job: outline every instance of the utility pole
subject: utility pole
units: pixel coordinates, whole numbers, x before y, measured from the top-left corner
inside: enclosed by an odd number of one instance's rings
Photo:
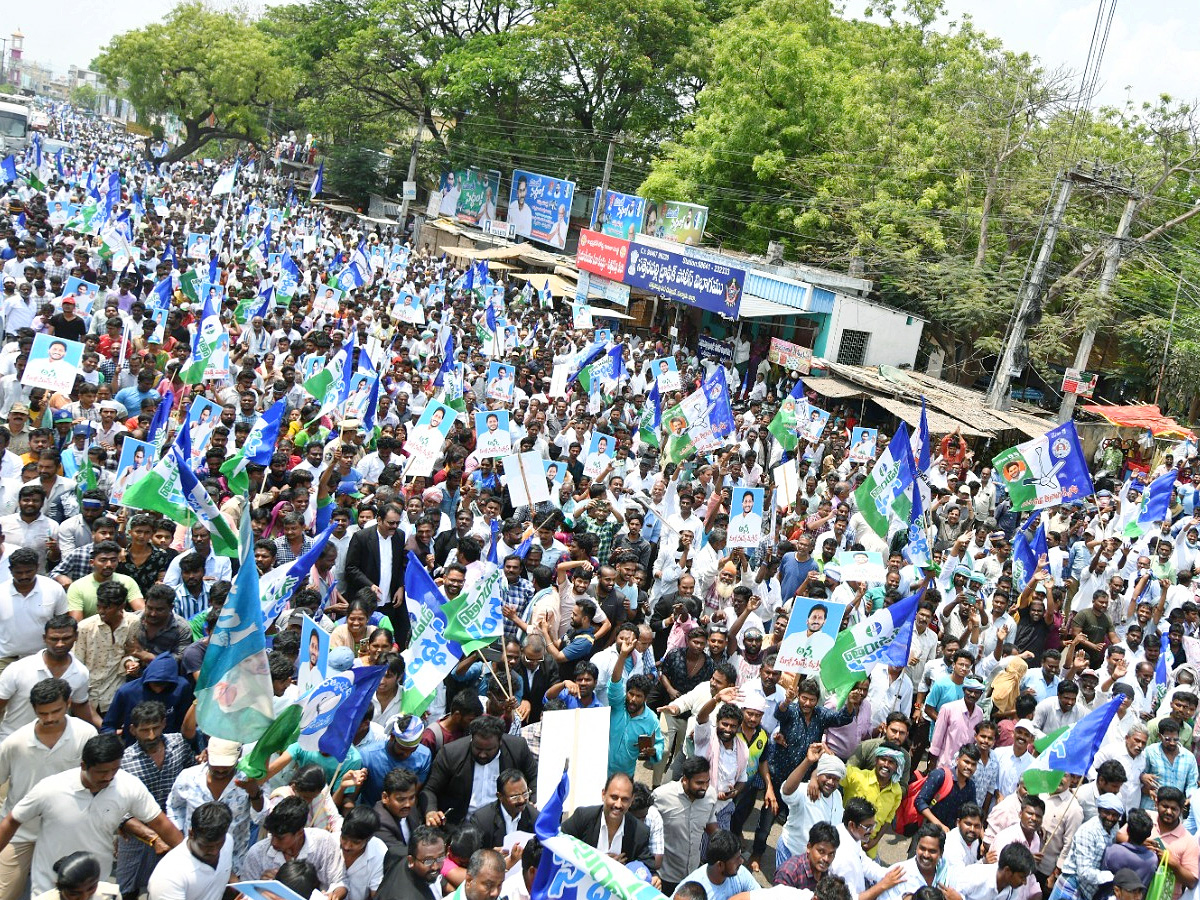
[[[1124,244],[1128,238],[1134,214],[1140,199],[1130,191],[1115,235],[1106,249],[1103,266],[1097,289],[1097,299],[1102,304],[1108,297],[1122,257]],[[1073,367],[1082,371],[1087,367],[1096,336],[1096,328],[1090,324],[1083,334],[1075,357]],[[1058,414],[1058,423],[1064,423],[1072,419],[1078,395],[1072,392],[1064,392]]]
[[[601,226],[606,222],[607,195],[609,187],[611,172],[614,160],[615,141],[611,137],[608,142],[606,157],[599,196],[599,202],[600,208],[597,212],[596,219],[597,224]]]
[[[1000,363],[993,376],[986,400],[987,407],[999,410],[1008,409],[1010,404],[1010,390],[1012,379],[1021,372],[1027,359],[1026,336],[1029,326],[1035,319],[1034,313],[1040,316],[1043,281],[1062,222],[1063,216],[1075,184],[1076,170],[1070,170],[1061,176],[1062,185],[1049,218],[1036,262],[1019,296],[1017,312],[1006,340]]]
[[[1165,370],[1169,354],[1170,346],[1173,335],[1173,327],[1176,316],[1179,296],[1181,292],[1183,280],[1182,272],[1178,275],[1177,289],[1174,297],[1168,333],[1164,347],[1163,356],[1155,392],[1154,405],[1158,406],[1162,384],[1165,377]]]
[[[408,182],[415,181],[419,151],[425,126],[425,114],[423,109],[418,120],[410,157],[407,178]],[[403,196],[399,216],[400,226],[403,230],[407,217],[409,201],[407,196]]]

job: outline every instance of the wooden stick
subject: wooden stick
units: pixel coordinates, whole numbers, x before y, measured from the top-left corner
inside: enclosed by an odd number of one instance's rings
[[[510,700],[514,695],[511,674],[510,664],[506,652],[505,639],[501,637],[502,651],[502,657],[504,661],[504,667]]]
[[[488,669],[498,687],[505,693],[506,699],[510,700],[513,699],[512,694],[504,690],[504,685],[500,680],[490,662],[480,656],[483,663]]]
[[[1067,803],[1063,808],[1059,821],[1051,833],[1043,843],[1043,847],[1047,845],[1051,842],[1065,822],[1066,818],[1066,814],[1070,807],[1071,803],[1076,800],[1076,795],[1082,783],[1082,777],[1080,781],[1071,792],[1070,797]]]

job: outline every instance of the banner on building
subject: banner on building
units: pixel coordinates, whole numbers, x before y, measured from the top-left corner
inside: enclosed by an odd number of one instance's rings
[[[794,343],[772,337],[768,352],[768,360],[786,369],[797,371],[803,374],[808,374],[811,368],[812,350]]]
[[[576,262],[578,269],[606,278],[619,281],[624,277],[631,244],[625,240],[609,236],[593,230],[581,229],[577,249]]]
[[[695,307],[708,310],[730,318],[737,318],[746,275],[743,269],[703,259],[686,257],[680,253],[643,244],[638,244],[630,248],[624,280],[625,284]]]
[[[501,173],[497,170],[483,171],[473,168],[442,172],[439,186],[438,214],[469,224],[483,226],[495,219],[500,187]]]
[[[647,201],[643,198],[609,190],[606,195],[606,202],[601,203],[600,188],[596,188],[594,196],[594,201],[590,228],[610,236],[631,240],[640,229],[644,218]],[[597,227],[601,211],[604,215],[604,222]]]
[[[641,230],[643,234],[663,238],[684,244],[697,245],[702,242],[708,215],[707,207],[677,201],[662,201],[648,200]]]
[[[514,169],[510,193],[507,220],[517,236],[531,239],[561,249],[565,247],[575,183],[567,180]]]

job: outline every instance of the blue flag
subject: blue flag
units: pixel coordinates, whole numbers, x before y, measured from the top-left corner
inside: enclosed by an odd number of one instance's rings
[[[162,262],[171,264],[173,270],[177,268],[177,261],[174,249],[173,243],[168,241],[161,258]]]
[[[550,307],[554,304],[553,303],[550,283],[548,277],[543,286],[539,291],[539,299],[544,309]]]
[[[487,306],[485,313],[485,320],[488,331],[494,335],[497,329],[497,321],[494,308],[490,302]]]
[[[248,504],[243,512],[241,531],[244,545],[240,567],[232,590],[214,628],[197,681],[197,724],[209,736],[241,742],[258,740],[274,719],[273,691],[266,651],[265,633],[259,598],[259,577],[255,562]]]
[[[381,379],[377,374],[372,383],[366,409],[363,418],[363,426],[364,430],[369,436],[376,426],[376,419],[380,394],[380,385]]]
[[[272,305],[274,301],[275,289],[274,285],[268,283],[258,292],[258,297],[261,301],[260,306],[252,313],[252,317],[266,317],[269,313]]]
[[[1090,770],[1096,753],[1104,739],[1110,724],[1124,698],[1119,694],[1088,713],[1054,741],[1044,752],[1046,760],[1045,767],[1053,771],[1084,776]]]
[[[1032,547],[1026,536],[1025,532],[1021,531],[1016,534],[1012,544],[1012,578],[1014,595],[1019,595],[1030,581],[1037,570],[1037,560]]]
[[[661,392],[656,378],[648,394],[648,400],[652,407],[653,411],[652,427],[656,431],[661,428],[662,414]]]
[[[449,332],[443,350],[443,358],[437,374],[433,382],[435,387],[442,387],[447,376],[453,374],[455,370],[455,342],[453,332]]]
[[[304,702],[299,738],[300,748],[321,753],[339,761],[344,761],[359,725],[370,708],[373,696],[386,670],[387,666],[355,667],[326,679],[309,694]]]
[[[286,407],[286,401],[281,399],[277,401],[261,415],[257,417],[241,449],[247,462],[266,466],[270,463]]]
[[[620,343],[609,350],[607,355],[609,360],[608,367],[609,369],[607,377],[613,380],[619,380],[626,376],[626,367],[624,359],[624,344]]]
[[[218,283],[220,271],[217,254],[210,257],[208,269],[208,282],[214,284]]]
[[[908,540],[907,544],[902,552],[902,556],[915,566],[922,568],[929,567],[932,562],[932,556],[925,519],[923,498],[920,489],[913,491],[913,500],[908,527]]]
[[[708,414],[709,422],[714,438],[723,439],[735,432],[735,425],[730,405],[728,385],[724,369],[718,366],[710,377],[705,380],[703,388],[709,403]]]
[[[605,344],[601,341],[594,341],[589,347],[576,356],[570,367],[567,383],[568,387],[578,380],[579,375],[583,369],[590,365],[605,354]]]
[[[15,158],[10,154],[0,161],[0,178],[7,182],[16,182],[17,176]]]
[[[531,900],[645,900],[664,900],[664,895],[634,871],[633,864],[625,865],[575,837],[562,833],[560,826],[569,789],[569,776],[564,772],[553,795],[540,801],[543,805],[535,824],[535,832],[544,849],[530,893]]]
[[[310,199],[314,198],[321,193],[323,186],[323,161],[319,166],[316,174],[310,188]]]
[[[1074,422],[1068,422],[1049,431],[1041,437],[1003,451],[994,458],[993,467],[1003,480],[1015,512],[1027,512],[1082,499],[1095,493],[1086,457],[1083,452]]]
[[[488,562],[498,566],[499,564],[497,553],[498,538],[500,530],[500,523],[498,519],[493,519],[490,526],[491,532],[491,536],[486,558]]]
[[[59,148],[55,154],[55,161],[57,173],[60,178],[65,178],[65,172],[63,162],[63,148]]]
[[[290,563],[286,563],[274,568],[262,577],[259,594],[261,603],[261,610],[264,621],[271,622],[283,612],[296,591],[308,578],[313,567],[328,543],[334,527],[332,522],[315,538],[311,548]]]
[[[156,409],[147,432],[147,442],[155,445],[157,451],[161,453],[161,447],[166,435],[166,428],[174,402],[174,393],[168,389],[164,395],[162,401]]]
[[[1125,532],[1126,536],[1139,536],[1147,531],[1151,525],[1170,519],[1170,507],[1178,474],[1172,469],[1155,480],[1144,490],[1138,515],[1136,521],[1126,526]]]
[[[169,309],[174,292],[172,275],[168,274],[164,279],[154,286],[151,292],[150,297],[151,305],[156,309]]]
[[[279,296],[290,298],[295,292],[301,280],[300,272],[290,254],[285,252],[281,258],[280,265],[280,276],[275,290]]]

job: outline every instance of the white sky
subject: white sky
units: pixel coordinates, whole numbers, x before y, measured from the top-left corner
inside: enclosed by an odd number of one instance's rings
[[[1100,103],[1122,104],[1128,96],[1140,102],[1166,92],[1182,100],[1200,97],[1200,50],[1195,41],[1195,24],[1200,18],[1200,0],[1117,0],[1116,15],[1100,74]],[[174,0],[46,0],[46,6],[22,7],[22,13],[5,15],[6,25],[23,31],[27,57],[50,65],[63,74],[71,63],[87,67],[102,46],[114,35],[159,19],[176,4]],[[1099,0],[945,0],[951,19],[969,13],[979,28],[1000,38],[1009,49],[1031,52],[1051,68],[1064,64],[1078,71],[1084,66]],[[845,0],[849,14],[861,14],[866,0]],[[232,5],[233,0],[217,0],[217,5]]]

